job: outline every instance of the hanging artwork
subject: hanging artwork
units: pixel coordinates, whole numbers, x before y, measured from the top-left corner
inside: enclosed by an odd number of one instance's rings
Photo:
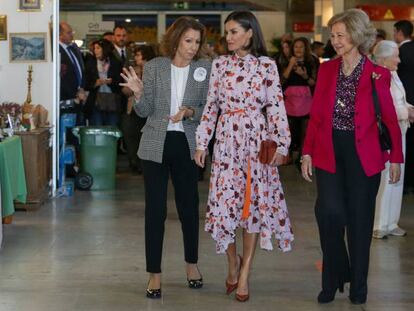
[[[10,62],[41,62],[47,60],[46,55],[46,49],[47,33],[9,33],[10,57]]]
[[[5,15],[0,15],[0,40],[7,40],[7,16]]]
[[[19,0],[19,11],[40,11],[41,9],[41,0]]]

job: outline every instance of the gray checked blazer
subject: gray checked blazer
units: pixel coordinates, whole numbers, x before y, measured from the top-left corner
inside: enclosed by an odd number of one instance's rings
[[[135,110],[140,117],[147,118],[146,123],[142,130],[142,135],[138,152],[139,158],[156,162],[161,163],[162,161],[164,145],[169,121],[167,117],[170,113],[171,101],[171,59],[164,57],[158,57],[146,63],[144,67],[143,78],[144,90],[141,99],[134,106]],[[195,132],[200,120],[207,97],[211,66],[211,62],[204,60],[199,60],[190,62],[190,67],[182,105],[194,109],[194,116],[190,119],[183,120],[183,127],[188,143],[192,160],[196,147]],[[194,79],[194,71],[200,67],[206,69],[207,73],[205,79],[199,82]]]

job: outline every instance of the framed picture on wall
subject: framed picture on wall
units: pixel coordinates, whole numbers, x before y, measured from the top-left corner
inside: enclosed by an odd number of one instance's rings
[[[19,2],[19,6],[18,11],[40,11],[41,9],[41,0],[18,0]]]
[[[0,40],[7,40],[7,16],[5,15],[0,15]]]
[[[46,49],[47,33],[9,33],[9,57],[11,63],[34,62],[43,62],[47,61]]]

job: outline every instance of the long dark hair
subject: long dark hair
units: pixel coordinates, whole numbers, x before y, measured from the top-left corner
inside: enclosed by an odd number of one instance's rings
[[[267,51],[261,28],[254,14],[248,11],[234,11],[225,19],[225,24],[230,21],[234,21],[241,25],[245,31],[252,30],[252,36],[249,44],[243,49],[251,51],[249,52],[257,57],[262,56],[267,56]]]

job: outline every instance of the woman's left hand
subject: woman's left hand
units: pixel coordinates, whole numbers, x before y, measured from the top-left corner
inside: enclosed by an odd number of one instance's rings
[[[279,166],[283,164],[284,164],[285,160],[285,156],[277,152],[275,152],[271,161],[269,164],[272,165]]]
[[[389,177],[390,177],[389,184],[393,184],[397,183],[400,179],[401,170],[400,168],[400,164],[398,163],[392,163],[390,164]]]
[[[186,117],[191,117],[193,111],[192,110],[187,108],[183,106],[181,106],[180,108],[179,106],[179,111],[174,115],[173,116],[169,116],[169,119],[173,122],[171,123],[176,123],[181,121]]]

